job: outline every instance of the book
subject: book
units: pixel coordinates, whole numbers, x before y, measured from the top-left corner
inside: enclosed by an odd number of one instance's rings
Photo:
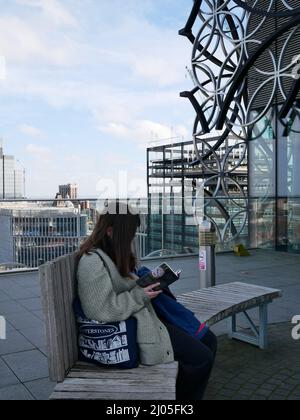
[[[155,291],[167,288],[176,281],[180,279],[181,269],[175,272],[168,264],[164,263],[159,266],[142,277],[136,282],[140,287],[145,288],[153,284],[160,283],[160,287],[154,289]]]

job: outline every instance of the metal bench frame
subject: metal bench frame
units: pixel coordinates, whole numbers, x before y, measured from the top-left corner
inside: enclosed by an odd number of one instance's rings
[[[229,331],[228,335],[230,339],[238,340],[258,347],[263,350],[267,349],[268,345],[268,305],[273,302],[272,300],[267,303],[264,303],[259,306],[259,327],[257,327],[246,310],[242,312],[245,317],[253,334],[253,337],[248,334],[244,332],[238,331],[237,326],[237,314],[232,315],[230,322]],[[253,307],[256,308],[257,306]]]

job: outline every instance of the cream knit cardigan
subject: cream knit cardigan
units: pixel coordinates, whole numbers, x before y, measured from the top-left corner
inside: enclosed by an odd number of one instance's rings
[[[104,323],[124,321],[133,316],[137,321],[137,340],[140,351],[140,359],[142,364],[147,365],[152,365],[170,363],[174,361],[174,354],[169,334],[165,326],[158,318],[153,308],[150,298],[144,293],[143,289],[136,285],[135,279],[127,278],[122,277],[113,261],[102,250],[96,250],[101,255],[108,266],[109,272],[97,254],[85,255],[80,260],[77,273],[78,281],[79,295],[85,315],[90,319]]]

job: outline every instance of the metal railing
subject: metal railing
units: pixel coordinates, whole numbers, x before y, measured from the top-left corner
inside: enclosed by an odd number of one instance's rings
[[[97,208],[102,206],[106,200],[85,199],[71,200],[0,200],[0,271],[20,269],[33,269],[48,261],[77,250],[84,239],[93,231],[97,218]],[[300,199],[274,198],[250,198],[236,195],[229,197],[205,197],[202,211],[206,218],[214,224],[218,239],[217,252],[232,251],[236,244],[242,244],[247,247],[276,249],[281,245],[294,252],[300,252]],[[188,212],[180,212],[179,201],[165,200],[160,194],[154,199],[131,199],[131,203],[136,202],[141,214],[142,223],[137,235],[137,245],[142,260],[166,257],[181,257],[197,255],[199,250],[198,231],[194,210],[189,207]],[[277,218],[285,219],[285,230],[280,231]]]

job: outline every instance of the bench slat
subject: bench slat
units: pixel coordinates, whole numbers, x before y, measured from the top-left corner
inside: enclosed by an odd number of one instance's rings
[[[213,288],[200,290],[195,292],[183,294],[177,298],[179,302],[195,313],[203,322],[207,322],[209,326],[211,326],[220,321],[227,318],[236,313],[248,310],[252,308],[269,302],[281,296],[281,291],[277,290],[244,283],[237,282],[218,286]]]
[[[159,378],[155,379],[151,378],[147,379],[147,382],[141,378],[129,379],[118,379],[118,382],[114,379],[96,379],[68,378],[62,383],[57,385],[56,390],[59,391],[70,391],[83,390],[99,392],[115,392],[117,387],[118,392],[136,392],[138,388],[138,390],[143,393],[151,391],[153,389],[158,393],[165,392],[166,389],[171,389],[174,384],[171,379],[164,380],[163,384]]]
[[[154,366],[145,366],[141,365],[138,369],[125,370],[98,368],[92,365],[77,363],[63,383],[57,385],[50,399],[94,399],[103,400],[107,399],[112,400],[146,400],[150,399],[165,400],[175,400],[176,396],[176,383],[178,371],[178,362],[174,363]]]
[[[63,268],[64,264],[62,260],[59,262],[54,262],[53,267],[55,279],[55,301],[57,302],[56,309],[56,313],[57,319],[61,322],[58,331],[58,335],[61,357],[63,365],[64,372],[66,373],[71,366],[69,357],[67,337],[67,325],[65,305],[65,295],[63,287],[63,282],[67,282],[67,279],[63,279],[63,276],[66,274]]]
[[[173,362],[171,363],[167,363],[159,365],[150,366],[144,365],[139,365],[139,370],[144,370],[151,373],[155,372],[159,372],[162,370],[170,371],[172,369],[177,370],[177,363]],[[78,369],[79,370],[83,372],[84,371],[90,372],[91,371],[95,371],[99,372],[105,370],[103,371],[107,372],[107,369],[101,369],[98,367],[94,365],[79,361],[78,361],[72,370]],[[125,369],[121,372],[129,373],[136,371],[133,369]],[[108,370],[112,373],[116,373],[121,371],[119,369],[113,369]]]
[[[137,389],[135,393],[120,393],[116,391],[114,393],[100,392],[99,393],[95,392],[56,392],[52,394],[50,400],[71,400],[75,401],[88,400],[92,401],[94,400],[101,401],[99,400],[108,401],[106,400],[115,401],[123,400],[126,401],[157,401],[161,400],[166,401],[170,401],[175,400],[174,393],[158,393],[154,391],[143,393],[139,392]]]
[[[109,370],[100,374],[96,371],[88,372],[84,372],[73,369],[69,372],[68,378],[76,378],[81,379],[85,378],[90,379],[103,379],[107,378],[122,379],[124,375],[130,379],[133,379],[143,377],[143,371],[139,368],[137,369],[133,369],[132,372],[124,372],[123,370],[119,370],[119,372],[112,372]],[[172,369],[168,370],[164,370],[160,372],[155,371],[151,371],[151,369],[147,369],[147,375],[152,378],[156,379],[157,378],[161,379],[168,378],[173,378],[177,373],[177,369],[173,373]]]
[[[61,328],[57,312],[58,312],[58,308],[55,273],[53,264],[48,264],[40,267],[40,274],[43,308],[45,317],[46,333],[47,347],[49,370],[50,380],[58,382],[63,381],[65,377],[65,373],[64,363],[61,357],[62,353],[61,352],[60,329]]]
[[[71,254],[40,267],[40,278],[42,293],[42,298],[45,317],[47,344],[49,359],[49,371],[51,380],[58,382],[62,382],[69,371],[74,365],[78,359],[77,340],[76,324],[72,306],[75,295],[74,273],[75,259],[75,254]]]
[[[56,268],[58,273],[60,290],[62,290],[62,301],[63,305],[61,309],[62,319],[64,321],[65,337],[65,344],[64,351],[67,362],[66,367],[66,371],[70,369],[78,359],[77,342],[77,335],[75,318],[73,312],[73,303],[75,295],[74,284],[74,266],[75,260],[73,255],[63,259],[60,264],[56,264]]]

